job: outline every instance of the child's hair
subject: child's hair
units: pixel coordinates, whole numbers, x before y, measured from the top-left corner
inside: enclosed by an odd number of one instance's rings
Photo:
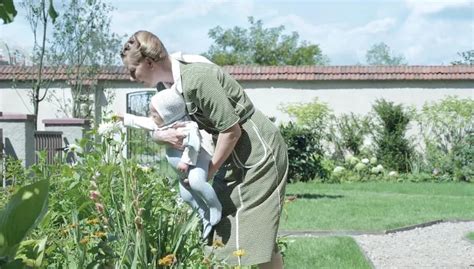
[[[182,118],[186,115],[186,108],[184,98],[174,89],[165,89],[155,94],[151,99],[151,105],[157,112],[163,121],[163,125],[167,125],[176,121]]]

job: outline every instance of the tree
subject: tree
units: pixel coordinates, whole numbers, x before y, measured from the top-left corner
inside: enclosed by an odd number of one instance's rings
[[[0,3],[0,18],[4,21],[4,25],[12,22],[17,13],[13,0],[2,0]],[[53,1],[49,0],[49,4],[48,13],[52,20],[54,21],[55,19],[58,15],[54,8]]]
[[[237,26],[232,29],[224,29],[219,26],[212,28],[209,32],[209,37],[215,41],[204,55],[212,61],[220,65],[235,65],[244,64],[267,65],[327,65],[329,61],[327,57],[323,55],[318,45],[311,44],[306,41],[298,42],[299,36],[297,32],[292,32],[291,35],[284,35],[283,32],[285,28],[283,25],[272,28],[264,28],[262,21],[260,20],[255,21],[253,17],[249,17],[250,28],[246,29]]]
[[[0,17],[4,22],[4,24],[7,24],[12,22],[14,18],[17,14],[17,12],[14,5],[13,0],[3,0],[0,4]]]
[[[405,58],[401,55],[397,56],[393,56],[389,46],[382,42],[381,43],[375,44],[367,51],[366,56],[366,60],[369,65],[381,65],[388,66],[407,65]]]
[[[54,28],[50,62],[54,66],[61,66],[65,69],[71,88],[72,99],[68,102],[61,100],[55,95],[51,95],[51,99],[56,101],[59,106],[59,110],[69,117],[88,118],[93,117],[95,104],[99,85],[96,82],[96,76],[102,67],[117,64],[119,60],[118,53],[120,46],[120,38],[110,30],[110,13],[113,8],[102,0],[71,0],[63,4],[64,15],[57,22]]]
[[[52,0],[50,0],[49,6],[47,6],[45,0],[38,1],[36,0],[26,0],[20,4],[25,8],[27,13],[27,19],[33,32],[34,40],[33,55],[32,60],[36,70],[36,77],[33,82],[32,88],[30,93],[30,97],[33,104],[34,112],[33,112],[37,117],[39,110],[39,104],[43,101],[47,94],[50,82],[50,80],[45,80],[43,77],[44,68],[45,64],[47,35],[49,24],[50,26],[49,18],[54,23],[58,15],[52,6]],[[38,43],[38,34],[41,34],[40,43]],[[35,116],[35,129],[37,126],[37,119]],[[41,31],[37,28],[41,26]],[[44,92],[41,92],[42,88]]]
[[[451,62],[452,65],[474,65],[474,50],[467,50],[469,51],[459,52],[458,54],[462,59]]]

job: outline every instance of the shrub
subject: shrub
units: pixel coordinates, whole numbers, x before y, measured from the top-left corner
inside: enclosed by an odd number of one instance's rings
[[[301,127],[291,122],[286,125],[280,125],[280,130],[288,146],[289,168],[288,180],[291,182],[306,181],[312,180],[316,177],[324,178],[326,176],[322,164],[323,157],[324,155],[321,143],[322,137],[320,132],[306,127]]]
[[[334,152],[332,155],[335,160],[343,160],[344,156],[348,154],[356,156],[360,155],[366,137],[369,133],[369,118],[360,116],[351,113],[349,114],[344,114],[338,117],[334,116],[331,117],[331,122],[327,136],[327,140],[332,144]]]
[[[371,132],[375,146],[376,156],[382,163],[384,167],[401,172],[406,172],[410,170],[410,163],[413,153],[413,149],[406,136],[407,127],[410,121],[410,116],[408,111],[401,105],[396,105],[383,99],[377,100],[373,107],[376,117],[374,125]]]
[[[453,174],[455,180],[464,181],[474,181],[474,132],[472,132],[465,136],[461,142],[453,147]]]
[[[472,135],[474,131],[474,100],[469,98],[465,99],[461,99],[452,96],[431,104],[425,104],[422,110],[417,116],[417,120],[419,125],[425,151],[424,157],[428,172],[434,172],[437,174],[447,174],[458,180],[467,180],[470,176],[472,179],[472,169],[469,173],[469,161],[472,167],[472,158],[470,158],[472,150]]]
[[[320,102],[316,97],[312,102],[306,103],[297,103],[287,104],[280,107],[280,109],[288,114],[295,120],[297,125],[313,128],[322,133],[326,131],[326,127],[328,126],[330,116],[332,112],[326,103]]]
[[[328,126],[330,121],[331,111],[326,103],[320,102],[316,97],[312,102],[306,103],[299,103],[287,104],[280,107],[280,109],[288,114],[297,122],[279,126],[282,134],[285,139],[288,146],[288,152],[290,161],[290,165],[288,178],[290,182],[299,181],[306,181],[311,180],[317,177],[323,179],[328,176],[328,170],[323,163],[324,159],[324,150],[323,146],[325,142]]]

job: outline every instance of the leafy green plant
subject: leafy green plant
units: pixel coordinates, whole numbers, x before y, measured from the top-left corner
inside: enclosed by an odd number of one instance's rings
[[[311,128],[315,128],[315,131],[322,133],[326,131],[332,111],[327,104],[318,100],[318,98],[314,98],[312,102],[306,103],[292,103],[280,106],[279,109],[288,114],[293,118],[298,125],[307,127]]]
[[[371,130],[373,140],[375,144],[376,157],[380,160],[385,167],[400,172],[406,172],[411,169],[410,164],[413,153],[413,148],[406,136],[406,132],[411,118],[409,111],[400,104],[396,105],[392,102],[387,101],[383,99],[378,99],[373,107],[376,119],[372,129]]]
[[[0,265],[13,268],[22,264],[21,260],[28,260],[24,250],[28,248],[27,245],[40,246],[40,250],[44,250],[44,239],[40,242],[34,242],[30,241],[21,243],[27,235],[38,223],[44,215],[47,210],[48,192],[49,184],[47,180],[42,180],[32,184],[21,187],[10,199],[0,214]],[[16,256],[18,248],[21,255]]]
[[[343,160],[344,156],[348,154],[355,156],[359,156],[362,152],[362,148],[367,135],[369,134],[370,119],[366,116],[359,116],[353,113],[346,114],[336,117],[335,115],[331,116],[331,122],[327,136],[328,141],[332,144],[334,152],[332,155],[334,159]]]
[[[307,127],[301,127],[291,122],[286,125],[281,125],[280,130],[288,147],[288,156],[290,161],[289,166],[288,178],[292,182],[313,180],[316,177],[323,178],[326,176],[322,164],[323,156],[324,156],[321,142],[322,138],[320,133]]]
[[[474,181],[474,131],[463,138],[461,142],[453,147],[453,167],[454,179],[462,181]]]
[[[467,170],[472,159],[468,151],[472,151],[472,134],[474,131],[474,100],[469,98],[463,99],[451,96],[437,102],[429,104],[425,104],[421,112],[417,115],[417,119],[423,141],[422,141],[425,151],[424,157],[427,166],[426,170],[435,174],[444,174],[449,175],[458,180],[467,180],[470,176],[472,179],[472,173]]]
[[[36,180],[49,179],[49,210],[37,227],[19,247],[14,261],[9,254],[8,261],[16,266],[24,265],[34,267],[67,268],[195,268],[201,264],[204,256],[198,226],[198,220],[187,205],[183,204],[177,197],[177,182],[171,178],[165,177],[159,167],[141,165],[136,159],[126,159],[123,153],[125,142],[125,134],[119,123],[106,121],[98,130],[93,130],[91,135],[100,134],[101,140],[95,142],[91,140],[83,140],[77,145],[70,145],[69,153],[74,155],[72,163],[58,162],[48,165],[41,163],[18,172],[30,175]],[[0,198],[5,199],[6,194]]]

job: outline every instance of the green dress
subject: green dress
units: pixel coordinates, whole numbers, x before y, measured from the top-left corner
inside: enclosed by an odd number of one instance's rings
[[[213,186],[223,206],[223,216],[221,221],[216,225],[213,233],[209,239],[209,249],[218,258],[231,265],[249,265],[270,262],[274,249],[283,202],[288,166],[287,147],[277,127],[264,115],[254,107],[252,103],[239,84],[229,75],[216,65],[203,63],[180,63],[182,90],[188,112],[192,119],[197,122],[200,128],[205,130],[217,138],[218,133],[228,129],[236,123],[241,124],[242,134],[231,155],[224,164],[220,173],[225,173],[225,178],[213,181]],[[223,242],[224,247],[214,247],[210,246],[215,242]]]

